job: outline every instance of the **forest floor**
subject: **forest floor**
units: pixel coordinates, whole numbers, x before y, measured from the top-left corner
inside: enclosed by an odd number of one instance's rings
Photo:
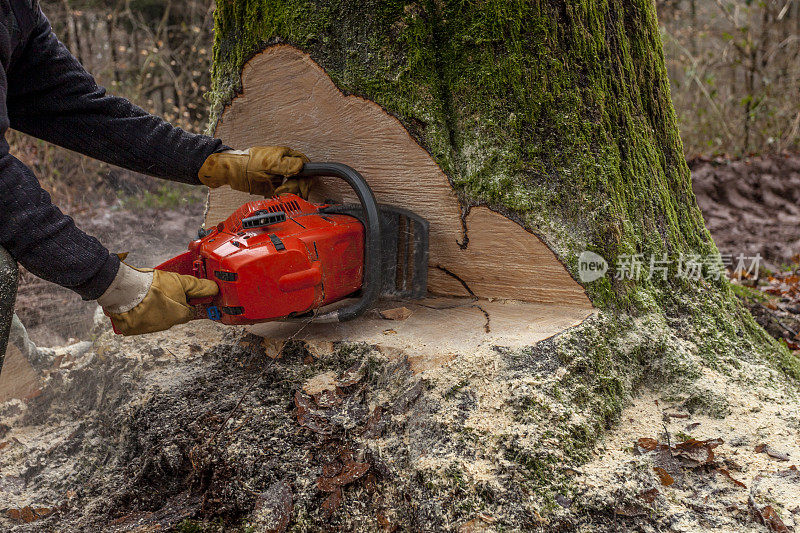
[[[386,353],[336,351],[332,358],[319,360],[308,346],[271,346],[237,328],[177,328],[170,334],[123,340],[109,334],[104,320],[94,323],[96,306],[26,274],[17,309],[37,342],[51,346],[96,336],[95,346],[88,352],[58,352],[40,393],[30,400],[0,404],[0,527],[17,531],[200,531],[198,517],[223,516],[238,523],[236,531],[283,531],[292,515],[295,529],[329,520],[332,528],[395,531],[405,523],[432,520],[441,501],[415,509],[406,507],[389,473],[403,466],[386,461],[408,435],[434,444],[436,409],[406,362]],[[574,492],[556,499],[550,518],[531,517],[541,530],[614,531],[800,531],[800,417],[796,390],[768,368],[744,363],[729,374],[703,368],[702,385],[728,400],[718,411],[696,408],[668,390],[644,388],[622,412],[620,420],[599,442],[588,462],[573,469]],[[722,254],[762,254],[765,272],[760,282],[750,278],[739,285],[740,296],[764,327],[791,346],[800,327],[797,266],[800,249],[800,158],[774,158],[745,162],[693,161],[695,193]],[[116,251],[131,251],[130,263],[149,267],[184,249],[202,219],[202,204],[168,210],[99,209],[73,213],[77,223]],[[457,404],[453,418],[493,402],[474,394],[461,378],[443,375],[441,397]],[[448,527],[465,533],[495,530],[493,515],[479,511],[472,520]],[[489,459],[474,459],[469,475],[493,491],[495,466]],[[499,357],[476,358],[466,377],[483,371],[497,379]],[[505,412],[500,403],[489,419],[500,420]],[[522,387],[552,378],[534,375]],[[461,488],[466,481],[454,477],[450,482]]]

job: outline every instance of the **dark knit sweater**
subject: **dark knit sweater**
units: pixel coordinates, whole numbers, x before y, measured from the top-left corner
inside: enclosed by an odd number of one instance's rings
[[[208,155],[223,148],[221,141],[209,137],[187,133],[148,113],[124,99],[107,95],[52,32],[49,22],[39,9],[37,0],[0,0],[0,133],[4,134],[9,127],[120,167],[162,178],[199,185],[197,172]],[[96,299],[108,288],[119,267],[119,261],[96,239],[80,231],[71,219],[54,206],[30,169],[9,153],[9,147],[4,137],[0,141],[0,244],[21,264],[35,275],[73,290],[86,299]]]

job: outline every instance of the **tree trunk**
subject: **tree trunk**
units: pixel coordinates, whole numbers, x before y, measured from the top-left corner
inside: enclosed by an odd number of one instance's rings
[[[571,491],[567,465],[580,462],[597,438],[615,419],[634,388],[645,380],[665,382],[688,402],[708,407],[721,397],[696,383],[704,368],[735,364],[736,359],[765,359],[797,378],[798,362],[771,341],[738,304],[724,275],[714,275],[720,260],[695,201],[672,106],[654,6],[651,0],[587,2],[530,1],[444,2],[353,2],[240,0],[218,2],[213,94],[219,117],[215,132],[236,149],[258,144],[285,144],[305,152],[313,160],[337,160],[363,172],[381,201],[416,210],[431,221],[430,290],[453,301],[468,295],[487,321],[459,320],[453,312],[419,305],[409,321],[397,325],[368,318],[342,329],[263,327],[253,330],[269,339],[304,339],[324,357],[337,342],[362,342],[405,361],[427,387],[411,407],[420,421],[403,427],[404,433],[359,440],[361,447],[388,450],[393,464],[377,476],[405,497],[401,514],[422,530],[470,521],[480,508],[510,529],[532,527],[556,494]],[[249,197],[219,189],[210,195],[207,223],[217,223]],[[610,267],[606,276],[582,282],[580,257],[586,250],[602,256]],[[700,280],[679,275],[687,256],[705,263]],[[668,267],[667,275],[647,276],[650,257]],[[638,278],[623,269],[634,257],[645,267]],[[325,183],[323,197],[345,193]],[[537,382],[520,393],[520,382]],[[421,429],[436,426],[435,436]]]

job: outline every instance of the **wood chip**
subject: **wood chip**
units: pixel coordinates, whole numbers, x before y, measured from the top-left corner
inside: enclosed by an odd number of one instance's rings
[[[779,533],[789,533],[789,530],[775,510],[770,506],[766,506],[758,512],[764,525],[772,531]]]
[[[389,320],[397,320],[401,321],[405,320],[411,316],[412,312],[411,310],[405,307],[399,307],[380,311],[379,313],[382,318]]]
[[[337,384],[337,377],[335,373],[331,371],[316,375],[305,382],[302,387],[304,392],[312,396],[317,395],[325,391],[335,391]]]

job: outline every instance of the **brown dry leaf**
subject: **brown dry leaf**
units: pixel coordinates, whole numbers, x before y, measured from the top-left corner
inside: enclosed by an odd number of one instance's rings
[[[771,506],[766,506],[759,511],[763,524],[772,531],[779,533],[789,533],[789,530],[775,511]]]
[[[755,451],[758,453],[765,453],[769,456],[777,460],[782,461],[789,461],[789,455],[783,452],[778,451],[772,448],[768,444],[763,443],[756,446]]]
[[[293,513],[293,494],[291,486],[286,481],[280,481],[273,484],[264,492],[259,495],[256,505],[256,515],[261,517],[261,522],[259,525],[259,531],[266,533],[284,533],[287,529]]]
[[[642,516],[648,514],[647,509],[627,504],[621,506],[614,509],[614,514],[622,516],[631,517]]]
[[[678,418],[682,419],[689,418],[690,414],[680,413],[668,413],[667,416],[673,418]]]
[[[341,473],[336,476],[328,478],[324,477],[318,478],[318,488],[324,492],[333,492],[340,489],[340,488],[357,480],[366,474],[370,467],[370,463],[359,463],[351,460],[346,463],[342,469]]]
[[[646,451],[650,451],[655,450],[658,446],[658,440],[651,438],[644,437],[638,439],[637,444],[638,447]]]
[[[653,503],[660,493],[658,489],[654,488],[647,491],[640,493],[638,497],[648,503]]]
[[[326,390],[312,396],[318,406],[323,409],[328,409],[336,406],[342,403],[342,399],[336,390]]]
[[[343,499],[341,488],[337,488],[330,493],[326,499],[322,502],[322,507],[324,514],[326,520],[330,520],[336,510],[341,504]]]
[[[746,488],[746,485],[740,481],[734,478],[728,469],[721,467],[719,467],[715,470],[720,473],[726,477],[730,480],[736,485],[743,488]]]
[[[18,509],[10,509],[6,511],[6,515],[13,520],[29,523],[47,516],[52,513],[55,509],[42,507],[38,508],[34,508],[30,506],[26,506]]]
[[[342,463],[337,460],[333,461],[322,466],[323,477],[327,478],[331,478],[337,476],[341,472],[343,467]]]
[[[674,479],[664,468],[656,466],[654,469],[658,476],[662,485],[665,486],[669,486],[674,483]]]
[[[382,318],[389,320],[397,320],[401,321],[405,320],[411,316],[412,312],[411,310],[405,307],[397,307],[399,308],[394,308],[380,311],[379,313]]]
[[[376,514],[377,520],[382,532],[390,533],[396,531],[400,527],[397,525],[392,523],[383,511],[379,510]]]
[[[327,435],[333,433],[333,428],[324,418],[312,412],[313,407],[310,396],[297,390],[294,397],[294,402],[297,409],[297,418],[298,424],[309,429],[315,433]]]
[[[724,442],[721,439],[698,440],[691,438],[683,442],[676,444],[673,448],[673,453],[681,457],[697,463],[697,466],[708,464],[714,461],[715,456],[713,450]]]

